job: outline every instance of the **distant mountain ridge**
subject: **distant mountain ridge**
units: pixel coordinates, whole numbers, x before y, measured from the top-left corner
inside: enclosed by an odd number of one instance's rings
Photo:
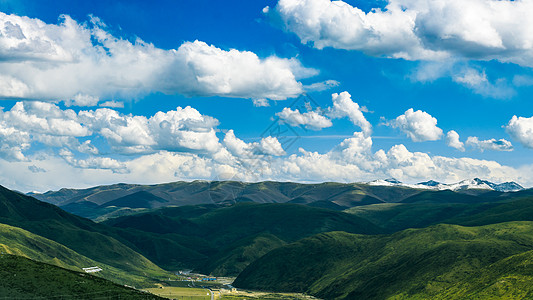
[[[377,180],[365,183],[341,183],[329,182],[313,184],[268,181],[251,183],[235,181],[209,181],[175,182],[151,185],[127,184],[123,183],[82,189],[64,189],[38,194],[28,194],[38,199],[56,205],[69,212],[88,218],[99,221],[118,216],[126,215],[159,208],[173,206],[214,204],[221,206],[244,202],[267,203],[292,203],[341,211],[356,206],[384,203],[397,203],[423,192],[451,191],[470,195],[497,198],[508,192],[521,191],[525,189],[514,181],[498,184],[476,178],[452,184],[446,184],[431,180],[415,184],[406,184],[395,179]]]
[[[376,180],[366,183],[370,185],[381,186],[399,186],[418,189],[443,190],[447,190],[458,191],[472,189],[492,190],[500,192],[514,192],[524,190],[524,187],[515,182],[506,182],[498,184],[477,178],[463,180],[456,183],[446,184],[431,180],[414,184],[409,184],[403,183],[393,178],[382,180]]]

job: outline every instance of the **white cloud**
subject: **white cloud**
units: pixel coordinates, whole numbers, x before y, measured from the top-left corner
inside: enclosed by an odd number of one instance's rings
[[[415,111],[410,107],[404,114],[399,116],[386,124],[392,127],[400,129],[403,132],[411,139],[416,142],[439,140],[443,134],[443,130],[437,127],[437,119],[433,117],[429,114],[420,110]]]
[[[195,109],[188,106],[184,108],[179,107],[175,110],[166,112],[159,112],[149,118],[142,116],[123,115],[111,109],[103,108],[92,111],[80,111],[79,116],[81,122],[88,124],[92,131],[97,133],[104,137],[114,150],[120,153],[129,154],[152,153],[159,150],[200,152],[216,152],[220,146],[214,127],[218,126],[218,120],[211,117],[202,115]]]
[[[94,139],[99,140],[116,154],[131,155],[153,153],[163,150],[172,152],[215,153],[220,151],[222,147],[216,134],[218,124],[218,120],[201,114],[196,110],[190,107],[180,108],[166,112],[159,112],[148,118],[143,116],[125,115],[108,108],[102,108],[94,110],[75,112],[69,109],[63,110],[54,104],[44,102],[33,101],[29,102],[17,102],[10,110],[4,111],[0,110],[0,137],[3,141],[0,145],[0,157],[9,160],[26,160],[25,151],[30,150],[32,146],[39,143],[51,148],[64,148],[70,151],[92,155],[100,155],[101,151],[90,141]],[[89,166],[110,165],[107,160],[100,161],[96,159],[81,161],[70,159],[71,164],[81,167]]]
[[[533,168],[526,166],[515,168],[501,165],[495,162],[465,158],[451,158],[410,151],[403,145],[395,145],[387,149],[373,149],[372,138],[363,132],[356,132],[325,153],[314,152],[301,149],[296,153],[287,155],[281,141],[274,137],[267,137],[254,142],[246,142],[236,137],[233,130],[228,130],[222,142],[216,136],[218,121],[189,107],[158,113],[150,117],[125,115],[108,108],[76,112],[69,109],[61,109],[52,103],[32,102],[19,102],[12,109],[0,112],[0,181],[7,186],[21,190],[42,190],[67,186],[77,187],[118,182],[147,183],[167,182],[177,180],[212,179],[221,174],[238,174],[242,180],[250,181],[267,180],[290,181],[335,181],[348,182],[372,180],[378,178],[394,177],[407,182],[431,179],[448,182],[474,177],[497,181],[514,180],[525,185],[533,185]],[[406,112],[406,123],[423,120],[436,128],[436,120],[421,111],[419,117],[413,118]],[[62,127],[56,124],[69,124],[70,129],[51,129],[54,135],[43,132],[43,128]],[[412,129],[418,136],[429,136]],[[48,146],[44,151],[38,144],[44,144]],[[508,128],[515,128],[512,119]],[[418,112],[410,111],[415,117]]]
[[[254,107],[269,107],[270,105],[268,100],[264,98],[259,98],[261,99],[252,99]]]
[[[468,137],[466,142],[466,146],[467,145],[471,147],[476,148],[483,152],[484,150],[503,151],[513,151],[513,148],[512,143],[504,139],[495,140],[497,139],[480,140],[476,137]]]
[[[445,182],[455,182],[466,178],[479,177],[498,182],[513,180],[525,184],[532,181],[529,177],[532,173],[531,169],[517,169],[501,165],[496,162],[466,158],[451,158],[439,156],[433,156],[420,152],[411,152],[403,145],[394,145],[388,151],[380,150],[372,152],[370,148],[372,144],[371,139],[358,132],[352,138],[348,138],[332,150],[324,154],[306,151],[300,148],[300,154],[295,154],[281,160],[275,160],[270,168],[275,171],[273,177],[284,180],[307,181],[331,181],[352,182],[372,180],[379,178],[393,177],[406,182],[418,182],[424,180],[433,179]]]
[[[25,156],[22,151],[28,149],[30,146],[30,137],[28,133],[17,129],[11,126],[4,121],[1,121],[0,124],[0,157],[8,161],[23,161],[27,160]]]
[[[262,138],[259,142],[247,143],[240,139],[236,137],[233,130],[228,130],[224,138],[223,142],[227,149],[231,154],[239,159],[243,160],[249,159],[253,160],[260,159],[265,155],[274,156],[282,156],[286,154],[280,143],[277,138],[273,137],[268,137]]]
[[[13,126],[25,131],[30,131],[34,133],[43,134],[54,136],[69,136],[80,137],[90,135],[91,131],[77,121],[77,114],[71,110],[62,110],[54,104],[41,102],[18,102],[8,111],[3,113],[1,118]]]
[[[337,86],[341,83],[335,80],[327,80],[325,81],[319,82],[304,86],[304,89],[307,91],[323,91]]]
[[[272,180],[285,181],[312,182],[335,181],[340,182],[356,182],[372,180],[379,178],[394,177],[405,182],[415,182],[430,179],[446,182],[455,182],[466,178],[479,177],[498,182],[513,180],[527,186],[533,185],[533,166],[515,168],[501,165],[497,162],[467,158],[453,158],[429,155],[421,152],[411,152],[403,145],[395,145],[386,150],[372,150],[372,139],[361,132],[357,132],[326,153],[311,152],[302,149],[297,153],[286,156],[268,156],[256,153],[253,145],[261,146],[261,142],[253,143],[245,143],[228,131],[224,143],[230,153],[227,160],[190,153],[161,151],[120,161],[110,158],[90,155],[84,158],[76,157],[71,150],[63,150],[59,156],[46,152],[28,156],[28,161],[19,161],[9,162],[0,158],[0,179],[5,186],[23,191],[56,189],[63,187],[82,187],[119,182],[144,183],[158,183],[179,180],[212,179],[221,174],[238,174],[238,178],[247,181]],[[264,143],[275,145],[266,139]],[[247,152],[252,156],[247,159]]]
[[[124,108],[124,103],[119,101],[114,101],[110,100],[112,101],[107,101],[100,104],[99,106],[101,107],[118,108]]]
[[[522,117],[513,116],[506,127],[506,131],[515,139],[519,141],[522,145],[528,148],[533,148],[533,117],[528,118]]]
[[[362,112],[365,108],[362,108],[356,103],[351,99],[351,95],[345,91],[339,94],[336,93],[332,94],[332,99],[333,105],[328,111],[328,116],[332,118],[337,118],[348,117],[353,124],[360,127],[365,135],[370,135],[372,131],[372,125],[367,121]]]
[[[98,155],[99,154],[99,150],[91,143],[91,140],[86,140],[77,147],[76,150],[81,153],[96,155]]]
[[[477,70],[470,68],[466,68],[459,73],[452,75],[452,80],[465,86],[471,89],[476,93],[481,95],[485,97],[489,97],[493,98],[502,99],[508,98],[512,96],[516,93],[514,89],[509,85],[505,79],[499,79],[494,82],[490,82],[486,75],[484,71],[481,72]]]
[[[367,13],[342,1],[316,0],[280,0],[275,9],[287,31],[295,33],[303,43],[310,43],[319,50],[326,47],[361,51],[369,55],[416,60],[440,60],[455,56],[480,60],[496,60],[527,66],[533,66],[533,20],[529,14],[533,9],[533,1],[483,0],[473,0],[469,1],[455,0],[426,1],[422,0],[390,0],[384,9],[373,9]]]
[[[456,131],[452,130],[451,130],[447,133],[446,138],[446,143],[448,146],[456,149],[463,152],[465,151],[464,143],[460,141],[460,137],[458,133]]]
[[[107,157],[92,156],[85,159],[77,159],[72,152],[67,149],[60,149],[59,154],[66,162],[74,167],[78,168],[87,169],[97,169],[104,170],[108,169],[113,171],[113,173],[127,173],[128,171],[125,163],[117,161],[117,160]]]
[[[264,154],[274,156],[282,156],[286,154],[281,144],[277,138],[269,136],[262,139],[261,140],[258,147],[261,154]]]
[[[93,96],[81,94],[76,94],[73,99],[68,100],[64,100],[65,106],[69,107],[72,106],[79,106],[81,107],[86,106],[95,106],[99,103],[99,98]]]
[[[300,113],[298,109],[293,110],[289,107],[285,107],[282,111],[276,114],[280,119],[282,121],[292,126],[303,126],[309,129],[314,130],[320,130],[324,128],[331,127],[332,123],[328,118],[315,111],[309,111],[304,113]]]
[[[132,42],[111,35],[97,18],[92,18],[92,24],[80,24],[66,15],[60,24],[48,24],[38,19],[0,13],[0,98],[28,98],[48,101],[64,100],[67,105],[86,106],[95,106],[99,99],[138,97],[153,92],[191,96],[216,96],[282,100],[296,96],[303,92],[303,86],[297,79],[317,75],[316,70],[303,67],[296,58],[287,59],[274,56],[260,58],[252,52],[233,49],[224,50],[200,41],[185,42],[177,49],[164,50],[138,39]]]
[[[332,123],[330,119],[341,118],[347,117],[356,126],[360,127],[365,135],[371,135],[372,130],[372,126],[366,119],[363,114],[363,112],[368,112],[367,107],[361,107],[351,99],[351,95],[345,91],[339,94],[337,93],[332,93],[332,98],[333,106],[324,109],[318,108],[314,111],[312,109],[310,103],[306,103],[307,112],[300,112],[298,108],[294,110],[289,107],[284,108],[281,112],[276,113],[280,120],[292,126],[303,126],[306,128],[313,130],[320,130],[324,128],[331,127]]]

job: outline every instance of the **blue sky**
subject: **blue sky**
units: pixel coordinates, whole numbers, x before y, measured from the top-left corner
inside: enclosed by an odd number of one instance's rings
[[[219,178],[251,181],[266,180],[313,182],[330,181],[355,182],[394,177],[407,183],[432,179],[447,182],[479,177],[499,182],[511,180],[533,187],[533,33],[528,11],[533,11],[533,1],[443,0],[336,1],[322,0],[237,1],[119,1],[5,1],[0,1],[0,61],[2,112],[0,121],[0,180],[3,185],[25,191],[87,186],[120,182],[146,183]],[[280,131],[265,131],[273,126]]]

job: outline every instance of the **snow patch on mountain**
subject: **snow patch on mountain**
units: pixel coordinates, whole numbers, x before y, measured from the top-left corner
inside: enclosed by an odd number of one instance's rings
[[[381,186],[399,186],[411,188],[434,190],[448,190],[457,191],[471,189],[492,190],[502,192],[510,192],[519,191],[524,189],[521,185],[515,182],[506,182],[498,184],[485,180],[480,179],[478,178],[463,180],[459,182],[450,184],[442,183],[432,180],[427,181],[414,184],[403,183],[393,178],[389,179],[381,180],[375,180],[367,183],[368,185]]]

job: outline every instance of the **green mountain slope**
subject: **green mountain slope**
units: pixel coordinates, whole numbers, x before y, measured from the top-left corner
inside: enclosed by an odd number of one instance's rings
[[[269,204],[241,203],[228,207],[204,206],[165,208],[153,212],[107,220],[105,224],[122,229],[121,237],[128,240],[144,255],[156,263],[171,270],[188,265],[203,272],[218,275],[236,275],[249,263],[264,254],[269,250],[288,242],[292,242],[317,233],[340,230],[356,233],[372,234],[381,233],[381,229],[364,219],[345,213],[293,204]],[[159,245],[154,248],[154,242]]]
[[[119,285],[98,277],[87,274],[65,269],[18,256],[3,254],[0,257],[0,298],[7,299],[163,299],[153,295]]]
[[[530,197],[521,197],[507,203],[502,203],[497,205],[487,206],[473,214],[456,216],[446,221],[450,223],[459,224],[469,226],[474,226],[498,223],[512,221],[533,221],[533,197],[529,196]]]
[[[410,228],[421,228],[440,223],[456,223],[450,219],[464,217],[466,221],[473,216],[481,212],[499,205],[495,203],[474,203],[470,204],[458,203],[386,203],[380,204],[354,207],[344,211],[368,220],[382,227],[388,232],[394,232]]]
[[[81,272],[83,267],[99,266],[103,271],[97,273],[96,275],[110,280],[134,286],[139,285],[149,285],[148,279],[143,276],[137,276],[119,269],[86,257],[60,244],[22,229],[4,224],[0,224],[0,252],[29,258],[33,260],[58,266],[63,268]]]
[[[130,273],[134,275],[145,276],[159,276],[167,273],[138,253],[119,241],[120,237],[115,234],[111,228],[68,213],[55,206],[15,192],[0,187],[0,223],[18,227],[61,244],[84,256]]]
[[[533,299],[533,251],[528,251],[508,257],[474,272],[468,279],[452,287],[447,291],[442,292],[439,296],[440,299],[462,299],[466,298],[475,299]],[[417,297],[421,298],[425,295],[410,295],[411,298]],[[398,299],[402,299],[401,295]]]
[[[449,194],[449,199],[445,201],[438,201],[443,199],[442,197],[431,200],[431,194],[424,194],[422,193],[412,198],[425,199],[425,201],[414,201],[411,203],[386,203],[354,207],[344,211],[364,218],[384,228],[389,232],[393,232],[409,228],[420,228],[440,223],[455,224],[469,226],[475,226],[492,224],[511,221],[533,221],[533,197],[524,195],[521,191],[515,193],[508,193],[505,198],[492,201],[496,198],[491,198],[489,202],[484,202],[462,203],[465,195],[459,195]],[[453,197],[459,198],[453,201]]]
[[[427,203],[435,203],[439,204],[448,203],[476,203],[485,202],[495,199],[481,196],[460,193],[449,190],[444,190],[442,191],[424,191],[406,198],[399,202],[406,203],[418,203],[422,202]]]
[[[486,277],[494,282],[499,278],[506,278],[521,270],[519,259],[512,260],[512,256],[533,250],[533,222],[511,222],[480,227],[465,227],[454,225],[437,225],[422,229],[409,229],[390,235],[363,236],[340,232],[323,233],[273,250],[249,265],[235,280],[234,285],[243,288],[283,291],[306,292],[325,299],[411,299],[451,299],[446,295],[455,295],[456,299],[468,298],[477,293],[475,279]],[[484,290],[486,296],[493,297],[518,293],[522,284],[515,286],[511,281],[506,291]],[[492,266],[501,261],[500,273],[494,272]],[[533,273],[524,269],[522,281],[530,277]],[[459,286],[456,290],[450,289]]]

